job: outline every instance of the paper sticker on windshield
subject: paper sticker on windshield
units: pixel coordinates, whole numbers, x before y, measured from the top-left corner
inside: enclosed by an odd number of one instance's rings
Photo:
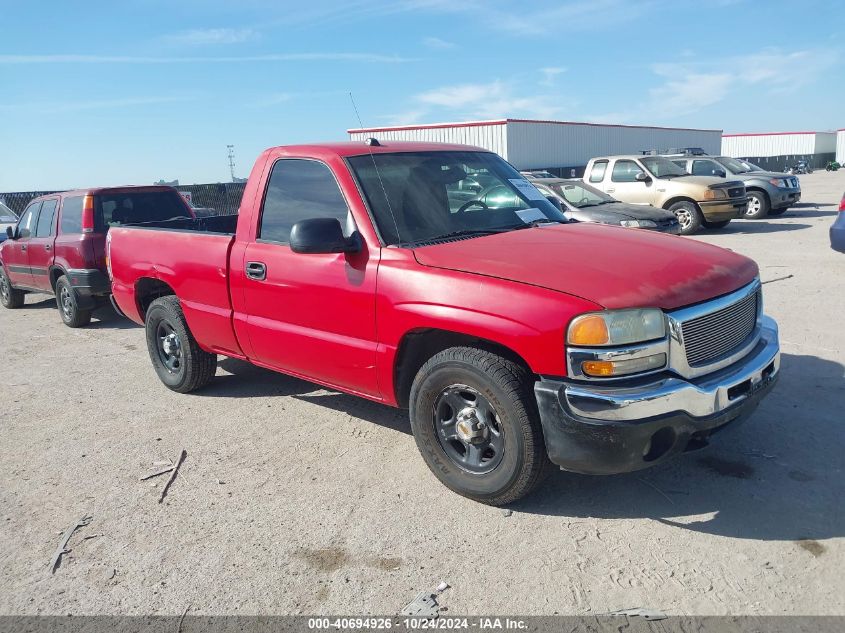
[[[509,180],[517,190],[529,200],[544,200],[545,196],[532,184],[528,181],[524,179],[509,179]]]
[[[549,219],[542,211],[536,208],[530,208],[522,210],[517,210],[516,214],[524,223],[529,224],[536,221],[544,221]]]

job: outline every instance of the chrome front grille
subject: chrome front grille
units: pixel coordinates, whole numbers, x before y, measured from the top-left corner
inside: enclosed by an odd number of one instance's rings
[[[755,291],[728,305],[711,312],[680,322],[687,365],[692,368],[706,365],[723,356],[728,355],[742,345],[748,338],[754,332],[761,306],[761,291],[758,285]]]

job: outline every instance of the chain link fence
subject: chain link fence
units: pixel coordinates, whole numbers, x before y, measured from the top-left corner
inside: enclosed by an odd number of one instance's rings
[[[231,215],[237,213],[246,183],[214,183],[210,184],[178,185],[174,187],[179,191],[189,195],[191,203],[194,207],[203,209],[202,215]],[[10,208],[19,216],[33,198],[57,192],[55,191],[32,191],[28,192],[0,192],[0,201]]]

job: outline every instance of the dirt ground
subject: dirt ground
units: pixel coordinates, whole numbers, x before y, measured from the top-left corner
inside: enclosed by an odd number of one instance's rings
[[[845,186],[845,171],[801,176],[804,202],[784,216],[763,221],[736,221],[724,230],[695,237],[756,258],[765,284],[765,309],[780,323],[783,357],[781,381],[747,424],[714,439],[713,446],[647,471],[607,478],[556,473],[539,493],[514,506],[512,515],[461,498],[441,486],[419,458],[406,418],[400,412],[230,360],[222,360],[216,381],[200,394],[181,396],[164,389],[152,370],[141,329],[105,311],[91,327],[74,331],[61,325],[53,300],[32,295],[23,310],[0,312],[0,614],[180,614],[190,605],[192,614],[396,613],[419,592],[446,580],[451,587],[439,597],[450,613],[595,614],[641,606],[675,614],[845,614],[845,478],[843,472],[845,405],[845,256],[829,249],[828,229]],[[157,503],[166,476],[140,482],[139,477],[156,469],[153,462],[176,459],[183,447],[189,453],[163,504]],[[48,565],[65,529],[87,514],[94,520],[73,535],[61,565],[53,576]]]

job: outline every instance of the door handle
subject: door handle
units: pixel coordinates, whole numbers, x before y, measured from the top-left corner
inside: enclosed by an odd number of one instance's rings
[[[615,188],[610,188],[606,190],[607,193],[611,193],[615,192]]]
[[[27,248],[26,244],[22,244],[21,247],[21,249],[24,253],[27,249]]]
[[[259,262],[247,262],[245,269],[246,276],[251,279],[258,280],[262,280],[266,279],[266,264]]]
[[[49,244],[46,244],[44,247],[46,251],[50,251],[52,248],[53,247]]]

